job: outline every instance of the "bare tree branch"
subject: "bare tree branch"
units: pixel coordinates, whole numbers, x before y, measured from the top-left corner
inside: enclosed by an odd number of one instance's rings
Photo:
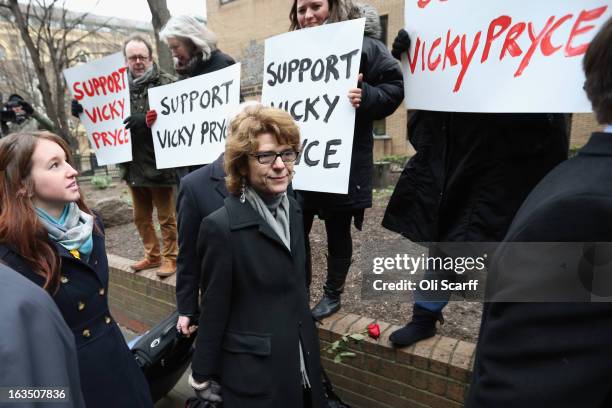
[[[152,23],[154,30],[156,44],[158,55],[158,63],[162,70],[170,73],[174,72],[174,66],[169,49],[165,43],[160,40],[159,33],[170,18],[170,14],[165,0],[147,0],[152,16]]]

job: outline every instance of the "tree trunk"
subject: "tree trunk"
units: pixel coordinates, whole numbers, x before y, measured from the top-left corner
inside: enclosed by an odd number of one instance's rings
[[[169,49],[165,43],[160,40],[159,33],[170,18],[170,14],[165,0],[147,0],[152,16],[152,24],[154,28],[154,32],[158,56],[158,66],[164,71],[172,74],[175,72],[172,57]]]

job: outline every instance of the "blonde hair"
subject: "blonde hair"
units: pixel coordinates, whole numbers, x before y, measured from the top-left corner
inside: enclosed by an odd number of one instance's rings
[[[248,167],[248,156],[255,153],[258,147],[257,136],[266,133],[272,134],[278,144],[291,146],[298,153],[300,146],[300,136],[299,129],[291,116],[283,110],[258,105],[247,105],[243,110],[234,117],[229,126],[229,133],[226,143],[224,161],[227,188],[231,195],[240,195],[242,174]]]

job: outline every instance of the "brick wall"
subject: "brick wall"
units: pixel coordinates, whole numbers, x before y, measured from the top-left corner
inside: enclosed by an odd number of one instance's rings
[[[378,341],[368,338],[361,343],[352,345],[350,349],[357,355],[353,358],[345,358],[342,363],[334,363],[332,355],[322,351],[323,363],[338,395],[354,408],[396,408],[411,407],[458,408],[462,406],[469,382],[474,355],[475,344],[441,336],[436,336],[405,349],[394,349],[388,341],[388,335],[398,327],[378,320],[382,334]],[[130,260],[109,254],[110,279],[109,296],[112,314],[120,324],[138,332],[143,332],[164,318],[175,309],[175,276],[160,281],[153,271],[133,272],[129,269]],[[346,332],[362,332],[374,319],[351,314],[338,313],[322,321],[319,331],[322,349],[337,340]]]
[[[587,142],[592,132],[601,130],[602,126],[597,123],[594,113],[581,113],[572,115],[572,125],[570,147],[581,147]]]

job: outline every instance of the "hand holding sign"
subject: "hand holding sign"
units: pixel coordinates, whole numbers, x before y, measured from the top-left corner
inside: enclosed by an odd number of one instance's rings
[[[349,95],[348,93],[349,100],[354,108],[357,109],[359,108],[361,102],[362,92],[361,88],[357,87],[359,88],[353,88],[349,90]],[[361,72],[358,76],[358,85],[360,85],[363,80],[363,75]]]

